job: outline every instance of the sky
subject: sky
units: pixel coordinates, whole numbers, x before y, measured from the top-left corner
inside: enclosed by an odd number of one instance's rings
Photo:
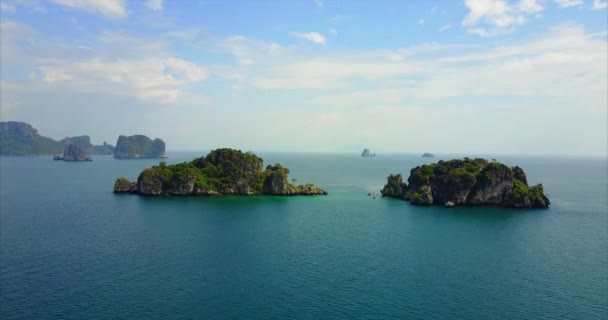
[[[225,146],[258,152],[276,151],[299,152],[358,152],[367,147],[378,154],[420,152],[448,153],[608,155],[608,0],[494,0],[406,1],[270,0],[248,1],[216,0],[0,0],[0,120],[31,123],[42,134],[57,139],[77,135],[90,134],[93,143],[114,143],[119,135],[143,134],[166,141],[168,150],[207,150]]]

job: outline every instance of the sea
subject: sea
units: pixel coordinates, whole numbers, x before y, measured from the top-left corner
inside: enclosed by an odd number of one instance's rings
[[[525,170],[530,184],[542,183],[551,200],[550,209],[513,209],[488,207],[456,208],[414,206],[402,200],[382,198],[379,192],[391,172],[409,176],[409,170],[417,165],[466,155],[438,155],[434,158],[421,158],[419,154],[380,154],[375,158],[362,158],[356,154],[260,153],[266,164],[278,162],[289,168],[297,183],[315,183],[330,192],[328,196],[272,197],[176,197],[156,198],[112,194],[115,178],[122,176],[135,180],[141,170],[159,163],[158,159],[116,160],[109,156],[94,156],[92,162],[52,161],[50,156],[0,157],[0,319],[433,319],[608,319],[608,164],[605,158],[486,155],[509,165],[519,165]],[[172,152],[167,163],[184,163],[207,152]]]

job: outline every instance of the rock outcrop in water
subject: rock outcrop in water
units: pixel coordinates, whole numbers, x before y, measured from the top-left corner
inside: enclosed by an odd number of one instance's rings
[[[59,160],[70,161],[92,161],[92,159],[86,155],[86,154],[85,150],[80,147],[79,145],[75,144],[67,144],[64,150],[63,157],[63,158]]]
[[[152,140],[148,137],[144,135],[124,136],[122,135],[118,138],[114,152],[114,158],[122,159],[143,158],[165,158],[165,142],[158,138]]]
[[[367,148],[363,150],[361,154],[361,157],[367,158],[370,157],[376,157],[376,154],[375,153],[371,153],[369,149],[368,150]]]
[[[114,151],[114,146],[110,145],[105,142],[101,145],[93,145],[90,140],[92,139],[87,135],[80,136],[68,137],[59,141],[61,143],[66,146],[72,144],[78,145],[87,155],[112,155]]]
[[[245,153],[232,149],[218,149],[210,152],[207,156],[195,159],[193,161],[172,165],[162,162],[158,165],[144,170],[140,174],[136,183],[124,178],[117,179],[114,186],[114,193],[128,193],[152,196],[209,196],[232,195],[326,195],[327,192],[311,184],[297,185],[290,183],[288,179],[289,169],[277,164],[268,166],[263,170],[263,160],[254,154],[249,152]]]
[[[489,162],[484,159],[473,159],[465,158],[461,160],[440,161],[436,163],[419,166],[411,170],[407,183],[403,182],[401,175],[390,175],[387,183],[381,191],[382,196],[403,199],[417,205],[473,206],[480,205],[522,208],[546,208],[551,204],[544,192],[542,184],[528,186],[526,176],[522,169],[518,166],[511,168],[499,162]]]

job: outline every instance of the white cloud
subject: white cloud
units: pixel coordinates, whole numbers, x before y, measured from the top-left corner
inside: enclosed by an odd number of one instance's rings
[[[319,8],[323,8],[324,6],[324,1],[322,0],[313,0],[315,5]]]
[[[342,57],[338,58],[320,58],[301,61],[273,68],[266,74],[257,76],[252,78],[252,82],[253,86],[261,89],[313,89],[324,90],[346,88],[350,87],[349,81],[355,79],[380,79],[394,76],[412,74],[420,67],[407,63],[395,61],[387,62],[379,62],[374,59],[355,57]]]
[[[593,4],[593,8],[596,9],[604,9],[608,8],[608,1],[596,0],[594,0]]]
[[[448,30],[452,27],[451,24],[449,24],[441,26],[438,30],[438,32],[443,32]]]
[[[326,44],[326,38],[321,34],[317,32],[306,32],[308,33],[300,32],[291,32],[292,35],[299,38],[304,39],[316,44],[320,44],[322,45]]]
[[[95,37],[75,43],[49,40],[42,34],[25,25],[3,20],[0,24],[1,47],[2,64],[13,65],[18,64],[26,66],[29,74],[27,82],[19,82],[22,91],[64,92],[68,95],[86,93],[135,98],[141,101],[170,104],[178,103],[191,96],[189,87],[209,78],[209,73],[206,67],[181,58],[171,52],[163,41],[134,37],[121,33],[103,33]]]
[[[605,89],[608,85],[608,48],[604,37],[586,34],[581,27],[567,25],[552,30],[547,36],[511,45],[502,45],[485,48],[470,48],[464,47],[447,50],[441,45],[429,46],[423,50],[419,48],[405,48],[394,52],[403,55],[398,59],[391,59],[385,51],[303,59],[293,58],[287,63],[267,69],[248,79],[254,88],[266,90],[319,90],[313,102],[327,107],[406,106],[416,103],[420,105],[439,104],[456,97],[510,97],[509,103],[522,103],[529,100],[540,101],[554,112],[559,108],[589,112],[601,115],[606,113]],[[582,96],[586,97],[584,105],[579,102]],[[425,54],[411,54],[419,51]]]
[[[329,29],[328,32],[328,34],[332,36],[336,36],[338,34],[337,30],[332,28],[333,29]]]
[[[154,11],[162,11],[163,9],[163,0],[148,0],[145,2],[145,6]]]
[[[544,8],[539,4],[537,0],[520,0],[517,6],[520,11],[527,14],[533,14],[541,12]]]
[[[98,13],[108,18],[123,18],[127,16],[126,0],[49,0],[56,4],[71,8],[84,10],[89,12]]]
[[[582,0],[555,0],[555,1],[561,8],[565,8],[569,7],[582,5],[584,1]]]
[[[515,26],[524,24],[529,15],[537,14],[543,10],[538,0],[521,0],[513,5],[505,0],[465,0],[465,5],[469,10],[469,14],[462,20],[462,25],[468,28],[470,33],[482,36],[492,36],[504,33],[512,30]]]
[[[137,60],[106,60],[94,59],[74,62],[68,61],[45,65],[39,67],[43,75],[43,81],[51,87],[63,88],[68,87],[81,92],[97,92],[105,90],[126,95],[133,94],[139,99],[151,102],[164,103],[174,103],[184,96],[184,88],[190,84],[205,80],[208,76],[207,70],[201,66],[179,58],[146,58]]]
[[[424,19],[419,19],[418,22],[418,24],[423,25],[424,25],[425,21]]]
[[[0,11],[10,13],[16,13],[16,7],[8,3],[0,2]]]
[[[233,55],[239,65],[244,66],[253,65],[259,59],[264,59],[281,51],[282,47],[275,43],[262,41],[250,38],[240,35],[236,35],[221,40],[215,45],[221,50],[226,51]]]

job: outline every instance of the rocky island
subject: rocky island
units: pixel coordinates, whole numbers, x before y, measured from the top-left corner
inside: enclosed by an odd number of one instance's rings
[[[46,155],[63,153],[66,146],[73,144],[78,145],[88,155],[111,155],[114,151],[114,147],[104,142],[104,145],[93,145],[90,140],[90,137],[86,135],[70,137],[57,141],[51,138],[40,135],[37,129],[33,128],[30,124],[23,122],[10,121],[6,122],[0,122],[0,155],[24,156],[31,155]]]
[[[551,204],[544,192],[542,184],[528,186],[526,175],[521,167],[516,166],[511,168],[501,163],[478,158],[474,159],[464,158],[419,166],[411,169],[407,184],[403,181],[401,174],[389,175],[387,183],[381,191],[382,196],[403,199],[417,205],[473,206],[495,206],[519,208],[546,208]]]
[[[361,157],[367,158],[370,157],[376,157],[376,154],[375,153],[371,153],[369,149],[368,150],[367,148],[363,150],[361,154]]]
[[[104,141],[102,145],[93,145],[90,140],[91,140],[88,135],[68,137],[59,141],[66,146],[72,144],[78,145],[87,155],[112,155],[115,148],[111,145]]]
[[[76,144],[69,144],[66,145],[62,156],[54,156],[53,160],[74,161],[92,161],[92,158],[88,156],[84,149],[80,145]]]
[[[117,141],[115,150],[114,151],[114,158],[121,159],[153,158],[165,158],[165,142],[158,138],[152,140],[148,137],[144,135],[138,135],[128,136],[120,135]]]
[[[206,156],[198,158],[191,161],[173,165],[168,165],[162,162],[157,166],[146,169],[140,173],[136,182],[132,182],[125,178],[117,178],[114,187],[114,193],[126,193],[153,196],[211,196],[236,195],[327,195],[327,192],[320,188],[311,184],[297,185],[290,183],[288,179],[289,169],[284,167],[279,164],[269,165],[263,171],[263,160],[251,152],[244,153],[239,150],[225,148],[212,151]]]

